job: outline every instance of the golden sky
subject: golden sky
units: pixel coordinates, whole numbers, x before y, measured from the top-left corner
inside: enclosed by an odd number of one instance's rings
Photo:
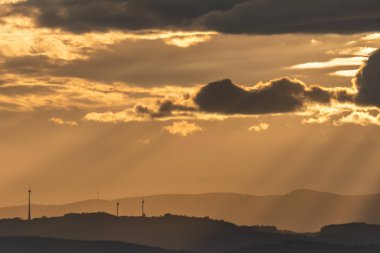
[[[161,7],[144,0],[141,6],[134,1],[97,0],[90,4],[78,0],[78,6],[65,5],[67,0],[0,0],[0,157],[1,161],[0,180],[2,206],[25,202],[25,189],[32,184],[38,203],[59,203],[95,197],[98,190],[104,198],[166,193],[237,192],[256,194],[284,193],[303,188],[349,194],[380,192],[379,178],[380,90],[379,60],[380,32],[364,22],[356,24],[354,8],[346,10],[345,22],[352,25],[352,30],[330,17],[324,17],[330,24],[319,23],[320,14],[312,8],[306,10],[317,22],[306,22],[303,16],[293,20],[279,10],[263,24],[259,14],[250,22],[262,25],[239,25],[247,10],[256,4],[255,0],[227,0],[224,7],[213,1],[201,7],[202,13],[193,15],[181,10],[191,3],[184,0],[185,7],[172,5],[179,10],[178,15],[167,16]],[[363,8],[371,5],[370,1],[363,1]],[[350,0],[354,7],[360,1]]]

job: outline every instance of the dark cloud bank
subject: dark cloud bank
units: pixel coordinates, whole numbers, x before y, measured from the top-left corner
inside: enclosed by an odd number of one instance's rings
[[[297,80],[293,80],[288,78],[274,80],[269,83],[261,85],[251,90],[244,89],[234,84],[228,79],[211,83],[202,88],[196,95],[194,101],[202,111],[227,114],[255,114],[278,113],[294,112],[302,108],[308,102],[313,103],[328,104],[333,99],[340,100],[349,99],[349,95],[343,90],[326,89],[321,87],[315,86],[308,87],[303,83]]]
[[[307,85],[299,80],[288,78],[275,79],[267,83],[259,84],[250,88],[238,86],[228,79],[209,83],[199,90],[193,99],[200,111],[206,112],[226,114],[259,114],[282,113],[301,111],[307,104],[323,104],[327,105],[333,101],[344,102],[351,102],[359,105],[380,107],[380,49],[371,55],[368,60],[359,70],[354,82],[354,87],[348,88],[328,88],[318,85]],[[147,114],[153,117],[161,117],[170,116],[173,111],[188,113],[194,112],[196,108],[184,106],[174,101],[163,100],[157,106],[158,109],[153,111],[148,108],[136,106],[136,113],[143,114]],[[15,95],[29,93],[40,93],[51,92],[50,87],[46,90],[39,87],[0,87],[0,94]],[[16,69],[18,73],[24,73],[24,68],[21,63],[17,65],[20,69]],[[29,71],[26,67],[26,72],[28,75]],[[9,67],[6,63],[4,66]]]
[[[293,33],[351,33],[375,31],[380,31],[380,1],[376,0],[231,0],[90,0],[28,0],[15,6],[15,12],[23,12],[28,15],[36,13],[39,24],[46,27],[58,27],[74,32],[85,32],[97,30],[120,29],[130,30],[161,29],[210,30],[214,30],[222,33],[241,34],[270,34]]]
[[[357,103],[364,105],[369,105],[380,106],[380,49],[370,56],[367,62],[359,71],[356,77],[355,84],[358,90],[358,94],[356,99]]]
[[[244,89],[234,84],[228,79],[211,83],[203,87],[195,96],[194,101],[199,107],[201,111],[228,114],[258,114],[277,113],[294,112],[300,110],[308,103],[327,104],[334,100],[341,102],[352,102],[360,105],[373,106],[380,106],[380,49],[370,56],[367,62],[359,71],[355,80],[355,84],[357,92],[349,92],[349,89],[339,88],[326,88],[319,86],[308,86],[300,81],[287,78],[278,79],[262,85],[257,86],[250,90]]]

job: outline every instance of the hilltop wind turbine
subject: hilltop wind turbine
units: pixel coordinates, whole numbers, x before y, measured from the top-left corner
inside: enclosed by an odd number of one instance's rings
[[[145,201],[143,197],[142,204],[142,217],[145,217],[146,216],[144,208],[145,206]]]
[[[30,222],[31,218],[31,196],[32,190],[31,192],[31,188],[29,185],[28,196],[28,219]]]
[[[116,214],[118,218],[119,216],[119,207],[120,203],[118,201],[116,204]]]

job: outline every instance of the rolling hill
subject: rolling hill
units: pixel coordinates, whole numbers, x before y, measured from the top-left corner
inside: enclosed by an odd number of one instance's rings
[[[0,220],[0,237],[42,237],[66,239],[72,240],[115,241],[137,244],[176,250],[186,250],[204,252],[219,252],[227,250],[231,250],[239,247],[248,246],[254,243],[279,243],[285,240],[303,239],[306,236],[294,234],[285,234],[278,232],[274,227],[241,227],[227,222],[205,218],[201,218],[167,215],[160,217],[118,217],[103,213],[90,213],[86,214],[69,214],[62,217],[46,218],[34,219],[30,221],[15,219],[10,219]]]
[[[207,216],[212,218],[226,220],[241,225],[272,225],[282,229],[304,232],[318,231],[321,227],[330,224],[338,224],[356,222],[362,222],[380,224],[380,195],[347,196],[306,190],[298,190],[285,195],[257,196],[230,193],[188,194],[177,194],[145,196],[146,206],[146,212],[148,216],[158,216],[168,213],[191,216],[203,217]],[[105,212],[115,214],[116,202],[120,201],[120,215],[136,216],[141,214],[141,203],[142,197],[136,197],[112,200],[89,200],[61,205],[32,205],[32,211],[33,217],[48,217],[61,216],[67,213],[96,212]],[[0,218],[26,217],[26,206],[16,206],[0,208]]]
[[[205,218],[178,216],[168,214],[161,217],[118,217],[104,213],[90,213],[86,214],[69,214],[61,217],[47,218],[40,218],[29,221],[17,219],[6,219],[0,220],[0,250],[8,248],[22,249],[26,245],[33,245],[41,249],[45,249],[57,247],[68,251],[50,251],[54,252],[76,252],[77,248],[86,252],[92,248],[102,250],[93,252],[132,252],[163,253],[162,249],[208,253],[218,253],[230,251],[230,253],[249,252],[367,252],[380,252],[380,226],[371,224],[355,223],[336,225],[328,225],[316,233],[296,233],[278,230],[272,227],[259,227],[239,226],[224,221]],[[46,244],[38,238],[49,238],[62,239],[67,241],[46,241]],[[24,244],[19,246],[17,239]],[[148,247],[136,246],[143,245]]]

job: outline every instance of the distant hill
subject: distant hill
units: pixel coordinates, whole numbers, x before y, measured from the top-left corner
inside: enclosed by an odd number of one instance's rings
[[[149,196],[145,196],[146,204],[146,213],[150,216],[158,216],[166,213],[202,217],[208,216],[217,219],[223,219],[241,225],[274,225],[281,229],[296,231],[317,231],[323,226],[330,224],[338,224],[356,222],[362,222],[380,224],[380,195],[345,196],[328,193],[305,190],[298,190],[285,195],[257,196],[230,193],[188,194],[176,194]],[[32,210],[33,217],[46,217],[61,216],[67,213],[92,212],[105,212],[114,214],[116,210],[116,202],[120,201],[120,215],[136,216],[141,214],[141,197],[113,200],[90,200],[62,205],[33,205]],[[0,208],[0,218],[26,217],[26,206]]]
[[[0,240],[0,248],[1,252],[12,253],[184,253],[186,252],[168,250],[137,245],[116,242],[96,241],[82,241],[68,240],[44,238],[30,237],[2,237]]]

